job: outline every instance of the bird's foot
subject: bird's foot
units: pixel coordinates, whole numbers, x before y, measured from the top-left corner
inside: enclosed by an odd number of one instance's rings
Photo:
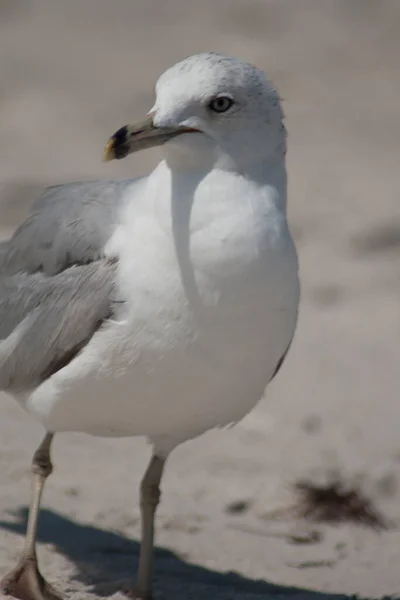
[[[0,592],[5,595],[9,595],[20,600],[63,600],[62,596],[55,591],[46,581],[41,574],[38,568],[36,557],[23,557],[17,566],[0,581]]]

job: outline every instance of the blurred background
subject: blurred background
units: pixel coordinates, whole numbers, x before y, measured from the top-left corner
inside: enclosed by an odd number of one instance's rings
[[[399,192],[400,138],[400,0],[0,0],[0,235],[5,238],[17,226],[44,185],[73,180],[133,176],[156,165],[157,151],[148,151],[119,162],[101,163],[103,144],[118,127],[151,109],[155,80],[166,68],[190,54],[211,50],[238,56],[266,70],[283,97],[288,133],[289,217],[300,255],[302,300],[298,333],[285,365],[257,409],[234,429],[210,433],[177,449],[169,461],[158,522],[157,586],[172,598],[257,598],[339,592],[375,596],[400,593],[400,401],[400,196]],[[46,488],[40,531],[42,567],[48,578],[74,597],[107,596],[117,592],[113,581],[133,575],[139,531],[138,484],[150,452],[142,440],[103,440],[73,434],[58,436],[54,453],[55,472]],[[43,431],[8,398],[1,395],[0,432],[0,571],[11,568],[21,548],[29,493],[29,464]],[[319,512],[312,524],[286,508],[300,502],[294,488],[302,480],[318,489],[336,482],[368,510],[384,517],[388,529],[380,532],[350,522],[327,524]]]

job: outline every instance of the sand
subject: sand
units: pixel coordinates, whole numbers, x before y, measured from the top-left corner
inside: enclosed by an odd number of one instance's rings
[[[289,134],[289,217],[300,253],[302,288],[301,316],[295,342],[283,369],[258,407],[238,427],[222,432],[212,432],[177,449],[170,458],[163,485],[163,500],[158,514],[156,589],[166,599],[217,599],[330,598],[338,594],[380,597],[400,594],[400,406],[399,399],[400,331],[400,222],[399,189],[400,79],[398,70],[400,47],[400,2],[396,0],[202,0],[198,3],[181,0],[2,0],[0,6],[0,228],[4,237],[20,222],[42,187],[55,182],[139,174],[156,163],[158,153],[149,151],[117,163],[101,163],[102,147],[112,131],[151,108],[155,78],[167,67],[189,54],[209,49],[239,56],[267,69],[283,96]],[[143,440],[108,440],[67,433],[56,438],[54,450],[55,471],[46,488],[39,534],[39,553],[44,574],[64,593],[75,598],[120,597],[118,581],[133,578],[137,562],[139,526],[138,485],[150,452]],[[22,547],[29,493],[29,463],[43,430],[11,400],[1,395],[0,420],[0,569],[3,574],[13,565]],[[390,525],[385,532],[354,524],[309,523],[289,512],[273,520],[270,513],[296,503],[293,486],[304,478],[319,485],[330,480],[333,472],[349,487],[357,486]]]

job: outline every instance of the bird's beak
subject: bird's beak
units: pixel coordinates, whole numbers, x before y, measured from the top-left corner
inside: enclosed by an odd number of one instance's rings
[[[124,158],[129,154],[144,149],[161,145],[176,136],[186,132],[192,132],[197,130],[183,127],[173,128],[160,128],[155,126],[153,122],[153,115],[150,114],[144,121],[123,126],[110,137],[105,147],[102,160],[107,161]]]

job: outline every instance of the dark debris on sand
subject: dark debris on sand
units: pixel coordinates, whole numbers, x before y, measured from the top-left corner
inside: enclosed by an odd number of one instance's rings
[[[294,487],[299,497],[297,508],[299,516],[314,522],[335,524],[344,523],[352,523],[369,527],[378,530],[385,530],[389,528],[389,523],[377,509],[371,499],[367,498],[363,492],[357,487],[352,487],[342,482],[339,477],[336,477],[326,484],[319,484],[308,481],[297,482]]]

